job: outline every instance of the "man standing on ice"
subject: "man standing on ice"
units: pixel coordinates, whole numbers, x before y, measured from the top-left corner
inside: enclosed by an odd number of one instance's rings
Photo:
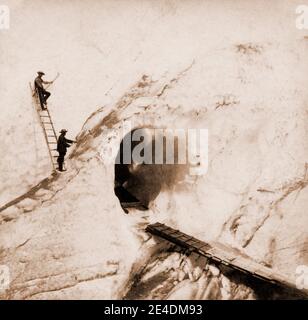
[[[75,142],[75,141],[65,138],[67,131],[66,129],[62,129],[60,132],[60,135],[57,142],[57,150],[59,154],[57,161],[59,166],[58,169],[60,171],[65,171],[63,168],[64,158],[66,154],[68,146],[69,148],[73,142],[74,144]]]
[[[43,85],[44,84],[52,84],[53,82],[54,81],[49,82],[42,79],[42,76],[46,74],[45,73],[41,71],[37,71],[38,75],[35,79],[34,83],[35,87],[35,89],[39,97],[40,103],[42,110],[46,110],[47,100],[49,98],[50,94],[50,92],[46,91]]]

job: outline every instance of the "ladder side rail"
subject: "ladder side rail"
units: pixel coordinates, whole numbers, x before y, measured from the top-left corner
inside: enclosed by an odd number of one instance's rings
[[[48,107],[46,110],[48,114],[50,122],[54,135],[56,139],[57,141],[58,139],[54,126],[53,122],[51,118],[50,113],[48,109]]]
[[[44,138],[45,136],[45,142],[46,140],[48,150],[52,164],[52,168],[55,169],[56,169],[55,164],[53,160],[53,156],[49,146],[49,143],[46,131],[42,120],[37,109],[37,96],[36,91],[34,95],[33,94],[33,90],[31,84],[31,82],[29,82],[29,85],[31,90],[32,96],[35,102],[34,108],[35,107],[36,108],[36,112],[39,119],[40,124],[43,130]]]

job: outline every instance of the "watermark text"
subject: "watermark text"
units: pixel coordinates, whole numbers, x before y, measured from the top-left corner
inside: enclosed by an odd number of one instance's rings
[[[6,5],[0,5],[0,30],[8,30],[10,27],[10,11],[8,6]]]

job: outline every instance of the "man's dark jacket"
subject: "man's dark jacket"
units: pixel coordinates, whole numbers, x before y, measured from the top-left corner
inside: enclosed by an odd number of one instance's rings
[[[65,138],[65,136],[61,134],[58,139],[57,144],[57,151],[61,154],[66,154],[68,146],[69,148],[70,146],[70,144],[74,142],[73,141]]]

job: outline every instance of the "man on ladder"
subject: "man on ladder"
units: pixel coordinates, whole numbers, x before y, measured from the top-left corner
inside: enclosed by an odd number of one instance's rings
[[[35,87],[35,91],[36,91],[39,97],[40,103],[42,110],[46,110],[47,100],[49,98],[50,94],[50,92],[46,91],[43,85],[44,84],[51,84],[54,82],[52,81],[48,82],[43,80],[42,77],[45,73],[41,71],[37,71],[38,75],[35,79],[34,83]]]
[[[60,171],[65,171],[63,168],[64,160],[67,150],[67,148],[71,146],[72,143],[76,143],[75,141],[65,138],[67,131],[66,129],[62,129],[60,132],[60,135],[57,142],[57,150],[59,154],[57,161],[59,166],[58,169]]]

